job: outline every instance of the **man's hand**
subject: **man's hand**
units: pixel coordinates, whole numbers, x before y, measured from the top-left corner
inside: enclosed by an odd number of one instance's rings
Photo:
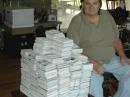
[[[130,59],[128,58],[122,58],[120,59],[122,64],[126,64],[124,63],[130,64]]]
[[[101,65],[102,64],[94,60],[91,60],[92,64],[93,62],[94,69],[96,72],[102,75],[105,71],[105,68]]]
[[[119,55],[121,63],[123,64],[126,63],[130,64],[130,59],[128,59],[124,51],[124,49],[121,41],[118,37],[118,39],[115,39],[113,43],[114,45],[114,47]]]

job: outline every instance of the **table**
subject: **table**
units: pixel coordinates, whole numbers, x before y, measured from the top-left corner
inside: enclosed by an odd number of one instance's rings
[[[39,27],[37,26],[42,26],[47,29],[50,28],[57,28],[58,25],[58,30],[60,30],[60,27],[62,23],[61,21],[48,21],[50,22],[40,23],[35,23],[35,28]]]

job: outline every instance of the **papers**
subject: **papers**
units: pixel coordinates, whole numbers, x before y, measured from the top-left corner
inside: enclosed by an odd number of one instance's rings
[[[46,31],[46,38],[44,37],[40,37],[36,38],[33,48],[33,50],[29,49],[22,50],[21,53],[21,81],[20,90],[24,93],[29,97],[87,97],[86,95],[88,94],[89,90],[89,86],[91,77],[91,73],[93,69],[93,66],[89,61],[87,57],[81,54],[82,53],[82,49],[73,43],[73,40],[66,38],[65,37],[61,32],[54,30],[48,30],[50,31]]]
[[[56,30],[49,30],[45,32],[47,38],[50,39],[61,38],[65,38],[64,34]]]

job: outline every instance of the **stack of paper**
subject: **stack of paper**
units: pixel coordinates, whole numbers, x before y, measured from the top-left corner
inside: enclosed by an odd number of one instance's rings
[[[51,40],[57,38],[65,38],[64,34],[56,30],[49,30],[45,32],[47,38]]]
[[[38,91],[43,95],[45,95],[42,97],[51,97],[49,96],[54,97],[58,95],[58,91],[56,90],[58,90],[57,79],[57,70],[55,69],[53,70],[47,71],[39,70],[39,74],[40,78],[39,76],[37,86],[41,89],[37,89],[41,91]]]
[[[52,43],[51,41],[47,39],[42,37],[43,38],[39,37],[38,38],[37,37],[33,46],[33,50],[37,53],[45,55],[43,54],[46,54],[51,53],[51,49]]]
[[[74,54],[72,57],[79,61],[83,63],[88,63],[89,62],[88,57],[84,56],[86,55],[78,54]]]
[[[89,93],[89,89],[91,76],[91,72],[93,69],[93,64],[89,63],[83,63],[82,68],[82,76],[80,82],[80,95],[81,97],[85,97],[85,95]]]
[[[49,39],[53,42],[52,45],[53,43],[52,47],[53,45],[52,50],[53,54],[55,54],[63,58],[70,58],[71,57],[71,53],[73,44],[73,40],[66,38],[65,38],[64,34],[60,32],[59,34],[59,31],[53,30],[49,30],[51,31],[46,31],[46,35],[47,39]]]
[[[56,64],[51,64],[53,63],[46,61],[48,60],[40,60],[42,61],[37,61],[37,67],[39,70],[48,71],[55,69],[56,69]]]
[[[78,54],[79,54],[83,53],[83,49],[78,46],[79,45],[74,44],[73,46],[72,53],[73,55]]]
[[[22,51],[21,54],[26,54],[26,57],[22,57],[21,62],[21,67],[22,65],[21,72],[22,73],[21,80],[21,88],[20,88],[22,92],[23,92],[29,97],[56,97],[58,94],[57,89],[58,91],[57,80],[57,73],[56,64],[52,64],[52,62],[50,62],[47,60],[43,58],[44,57],[40,55],[35,53],[36,52],[32,52],[28,54],[27,55],[25,51]]]
[[[81,72],[82,68],[82,62],[79,61],[75,59],[74,59],[69,62],[70,66],[70,71],[71,75],[70,80],[70,96],[73,97],[77,97],[78,96],[80,92],[79,93],[80,89],[80,80],[82,76],[82,70]]]
[[[33,48],[33,50],[29,49],[30,50],[22,50],[21,53],[21,82],[20,89],[23,93],[29,97],[87,97],[87,96],[89,92],[89,86],[91,77],[91,73],[93,69],[93,65],[89,62],[88,57],[85,56],[81,54],[83,50],[73,43],[73,40],[64,37],[63,33],[58,33],[60,32],[55,30],[51,30],[46,32],[46,33],[47,38],[43,37],[36,38]]]
[[[65,67],[63,68],[58,68],[58,95],[61,97],[63,95],[66,97],[67,96],[68,97],[69,95],[69,87],[70,83],[69,85],[70,81],[70,74],[69,67]]]
[[[30,63],[29,59],[29,57],[28,59],[31,50],[28,51],[28,54],[25,50],[21,52],[22,57],[21,62],[21,83],[20,87],[21,91],[25,93],[26,95],[30,95],[30,92],[29,87],[31,86],[31,82],[30,84],[32,77],[30,73],[32,70],[30,70],[34,67],[32,66],[30,66],[31,61]]]
[[[53,53],[63,58],[70,58],[71,56],[73,44],[73,40],[66,38],[57,39],[59,38],[55,39],[52,40],[54,40],[53,43]]]

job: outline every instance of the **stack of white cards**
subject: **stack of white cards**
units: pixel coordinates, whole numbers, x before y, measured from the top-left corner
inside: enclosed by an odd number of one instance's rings
[[[77,97],[80,93],[80,80],[82,76],[82,68],[81,70],[82,66],[82,63],[78,62],[80,61],[75,62],[77,61],[71,63],[73,64],[70,64],[70,70],[71,74],[70,81],[70,97]]]
[[[57,38],[58,38],[60,39],[65,38],[64,34],[56,30],[49,30],[45,32],[46,34],[46,38],[50,39],[51,40]]]
[[[72,51],[72,55],[81,54],[83,51],[84,50],[77,45],[75,44],[74,43]]]
[[[71,56],[72,49],[73,45],[73,40],[66,38],[57,39],[59,38],[55,39],[54,38],[53,45],[54,43],[53,48],[53,53],[63,58],[70,58]]]
[[[85,63],[81,66],[83,66],[82,69],[82,76],[80,80],[80,97],[87,97],[87,95],[85,95],[89,93],[89,87],[91,76],[91,72],[93,68],[91,63]]]
[[[52,42],[46,38],[40,37],[38,37],[38,39],[37,37],[33,46],[33,50],[37,53],[45,55],[44,54],[52,53],[51,52],[51,50]]]
[[[58,74],[58,97],[63,97],[63,94],[65,97],[69,97],[69,90],[70,76],[70,71],[68,66],[66,65],[65,67],[65,64],[63,68],[62,66],[61,68],[57,66]]]
[[[53,51],[52,49],[52,53],[57,55],[63,58],[70,58],[71,56],[72,48],[74,43],[72,42],[74,41],[68,38],[65,38],[64,34],[59,32],[60,31],[53,30],[49,30],[51,31],[46,31],[46,38],[52,40],[52,45],[53,43],[52,47]]]
[[[71,39],[65,38],[63,34],[58,31],[54,30],[51,30],[46,32],[46,38],[44,37],[40,37],[36,38],[33,48],[33,50],[29,49],[30,50],[22,50],[21,53],[22,58],[21,59],[21,82],[20,89],[23,93],[29,97],[87,97],[87,96],[89,92],[89,86],[91,77],[91,73],[93,69],[93,65],[89,62],[87,57],[81,54],[83,50],[79,47],[75,45]]]
[[[29,89],[31,85],[32,77],[30,72],[32,72],[33,71],[35,66],[34,65],[32,61],[33,59],[31,61],[31,57],[30,59],[29,56],[32,52],[32,50],[25,50],[21,52],[22,57],[21,62],[21,84],[20,88],[22,92],[23,92],[27,95],[31,94],[30,93],[30,89]],[[34,75],[35,77],[35,74]]]
[[[57,73],[56,64],[52,64],[54,63],[49,61],[45,59],[44,58],[44,57],[39,54],[35,53],[36,52],[31,51],[31,53],[29,53],[27,52],[29,51],[20,53],[22,54],[21,65],[22,66],[21,69],[22,76],[21,77],[21,84],[20,88],[22,92],[23,92],[29,97],[57,97],[58,95],[58,91],[57,76],[58,74]],[[27,53],[29,54],[26,54]],[[23,55],[24,54],[26,55]]]

